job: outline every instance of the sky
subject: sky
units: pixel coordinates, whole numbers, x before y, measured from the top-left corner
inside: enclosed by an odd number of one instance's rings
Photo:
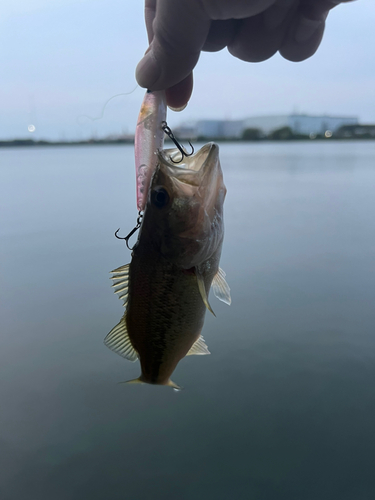
[[[136,83],[134,75],[136,65],[147,48],[146,34],[143,19],[143,2],[138,0],[7,0],[2,5],[0,15],[0,140],[18,138],[65,140],[133,133],[144,92]],[[300,64],[287,61],[278,54],[263,63],[246,63],[233,57],[225,50],[218,53],[203,53],[194,72],[194,93],[188,106],[182,113],[168,112],[168,124],[172,127],[195,119],[240,119],[256,115],[281,114],[293,112],[347,116],[357,116],[362,123],[375,123],[375,4],[374,0],[358,0],[352,3],[340,5],[331,12],[327,20],[325,36],[317,54]],[[106,100],[117,94],[134,91],[130,94],[118,97],[109,101],[102,119],[93,121],[86,117],[99,117]]]

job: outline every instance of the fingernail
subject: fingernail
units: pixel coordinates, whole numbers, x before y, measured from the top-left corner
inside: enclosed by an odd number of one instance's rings
[[[181,107],[176,108],[168,105],[168,108],[173,111],[176,112],[180,112],[184,110],[187,106],[188,103],[185,104]]]
[[[316,31],[320,27],[324,21],[320,20],[315,20],[304,17],[306,16],[301,16],[299,22],[298,26],[295,33],[295,40],[299,43],[303,43],[307,42]]]
[[[138,83],[141,87],[152,89],[153,85],[156,83],[160,76],[161,72],[160,67],[155,60],[152,54],[152,52],[148,52],[142,59],[138,64],[136,70],[136,79]]]

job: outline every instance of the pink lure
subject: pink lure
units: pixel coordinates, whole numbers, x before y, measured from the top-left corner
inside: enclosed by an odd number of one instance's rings
[[[135,157],[136,175],[137,197],[137,207],[139,211],[143,211],[146,205],[148,192],[152,175],[154,173],[158,160],[157,151],[163,149],[164,137],[164,132],[162,128],[162,122],[166,120],[166,100],[164,91],[147,91],[143,100],[138,119],[135,135]]]

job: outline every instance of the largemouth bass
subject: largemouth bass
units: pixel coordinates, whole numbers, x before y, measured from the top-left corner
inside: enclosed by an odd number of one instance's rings
[[[144,214],[137,242],[133,249],[131,263],[112,271],[115,291],[124,302],[126,310],[121,320],[105,338],[105,344],[115,352],[132,361],[140,360],[141,376],[131,382],[166,385],[179,388],[169,379],[177,364],[184,356],[192,354],[210,354],[201,335],[206,309],[212,310],[207,297],[211,287],[219,299],[230,305],[230,290],[225,280],[225,274],[219,267],[219,263],[224,235],[223,208],[226,191],[219,159],[219,148],[215,143],[208,143],[192,156],[184,157],[181,163],[172,163],[181,155],[177,149],[159,151],[156,169],[152,178]]]

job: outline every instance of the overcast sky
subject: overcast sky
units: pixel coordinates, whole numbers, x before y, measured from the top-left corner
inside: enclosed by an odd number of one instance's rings
[[[144,90],[139,88],[130,95],[111,100],[102,119],[93,123],[82,115],[98,116],[106,100],[116,94],[133,90],[136,85],[134,74],[135,67],[147,46],[143,18],[143,2],[139,0],[4,0],[0,9],[0,139],[26,137],[58,139],[85,138],[93,135],[102,136],[124,132],[133,133]],[[245,63],[230,56],[226,50],[216,53],[203,53],[195,71],[195,89],[188,107],[181,113],[169,112],[168,121],[171,126],[198,118],[224,118],[237,119],[255,115],[288,113],[294,111],[312,114],[351,115],[358,116],[361,122],[375,123],[375,0],[359,0],[338,7],[329,15],[324,39],[317,53],[307,61],[300,63],[290,63],[278,55],[262,63]],[[37,130],[32,134],[27,131],[30,124],[34,124]]]

